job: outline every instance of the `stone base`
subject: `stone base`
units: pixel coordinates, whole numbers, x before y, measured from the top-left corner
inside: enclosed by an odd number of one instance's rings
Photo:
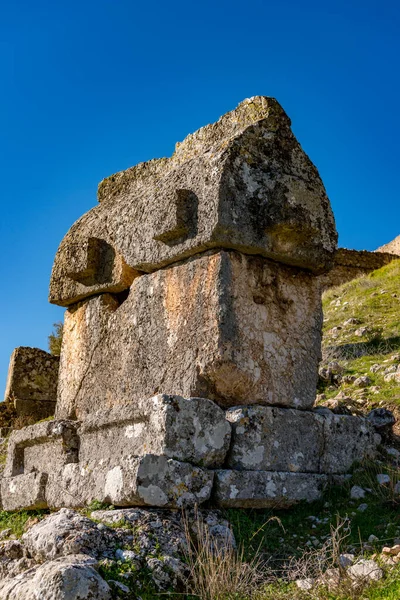
[[[373,457],[380,438],[366,419],[334,414],[327,410],[304,411],[264,406],[241,406],[224,411],[209,399],[160,395],[128,406],[95,412],[83,422],[58,420],[40,423],[12,433],[9,440],[8,455],[1,487],[3,506],[6,510],[42,508],[81,507],[95,500],[120,506],[151,506],[169,508],[191,507],[210,500],[219,506],[285,508],[299,501],[313,501],[321,497],[325,486],[333,476],[343,476],[354,462]]]
[[[46,486],[48,477],[47,473],[40,473],[33,472],[11,477],[6,477],[1,480],[1,489],[2,509],[12,511],[21,509],[32,510],[47,508],[48,504],[46,498]]]
[[[373,427],[366,419],[354,416],[334,414],[330,411],[302,411],[272,407],[258,406],[245,406],[228,409],[226,416],[232,426],[232,441],[227,460],[227,468],[239,470],[291,472],[303,472],[327,474],[338,474],[348,472],[353,464],[374,456],[377,444],[380,440]]]
[[[321,498],[328,481],[328,476],[319,474],[280,472],[254,471],[220,470],[216,472],[213,499],[216,505],[221,507],[250,508],[287,508],[301,501],[312,502]]]
[[[90,471],[73,464],[67,465],[58,472],[50,474],[46,490],[46,499],[49,506],[53,508],[85,506],[94,500],[117,506],[152,506],[166,508],[183,508],[202,504],[210,498],[212,489],[214,472],[190,464],[160,456],[147,454],[141,457],[129,456],[122,457],[117,465],[110,469],[99,466]]]

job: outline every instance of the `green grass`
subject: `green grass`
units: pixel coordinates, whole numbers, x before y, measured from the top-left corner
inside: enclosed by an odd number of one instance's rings
[[[396,260],[384,267],[370,274],[351,281],[341,286],[335,287],[325,292],[323,302],[325,318],[324,330],[326,334],[333,327],[342,325],[348,318],[356,318],[360,320],[360,324],[352,325],[340,334],[342,340],[357,342],[361,339],[354,335],[355,330],[363,325],[371,328],[371,337],[377,334],[384,334],[384,338],[398,338],[400,331],[400,294],[399,290],[400,272],[400,260]]]
[[[261,592],[254,600],[316,600],[352,600],[357,596],[353,595],[351,596],[345,592],[333,592],[324,587],[320,587],[312,590],[312,593],[302,592],[293,584],[278,583],[270,585],[266,587],[265,592]],[[381,581],[372,583],[359,593],[358,600],[399,600],[400,596],[400,567],[397,567]]]
[[[397,362],[391,360],[391,356],[400,352],[400,260],[396,260],[384,267],[370,274],[329,290],[323,296],[324,324],[323,346],[324,364],[336,359],[344,369],[343,375],[367,375],[371,380],[371,386],[380,386],[376,394],[367,392],[368,408],[372,408],[382,402],[389,407],[400,407],[400,385],[396,382],[385,382],[383,371],[371,373],[369,368],[374,364],[382,364],[386,367]],[[358,393],[350,383],[334,387],[320,381],[319,392],[325,393],[328,399],[335,396],[340,391],[351,397]],[[360,327],[368,327],[368,333],[360,338],[355,333]],[[343,324],[350,318],[358,319],[358,323],[346,325]],[[334,327],[342,327],[337,332],[331,332]]]
[[[25,526],[28,520],[36,517],[41,518],[44,516],[49,514],[49,511],[45,510],[27,511],[23,510],[11,512],[0,511],[0,531],[11,529],[10,535],[13,534],[19,538],[23,534],[25,530]]]

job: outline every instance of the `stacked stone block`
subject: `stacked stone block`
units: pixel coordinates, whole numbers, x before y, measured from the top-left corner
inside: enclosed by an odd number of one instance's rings
[[[55,421],[12,434],[2,490],[2,505],[9,510],[18,508],[78,506],[97,500],[120,506],[139,505],[178,508],[209,502],[222,506],[286,507],[298,501],[318,499],[331,478],[344,475],[354,461],[373,455],[378,441],[371,427],[362,419],[313,410],[320,356],[322,320],[320,274],[331,269],[337,238],[331,207],[318,172],[293,136],[288,117],[274,98],[256,97],[243,102],[234,111],[186,138],[170,159],[152,160],[104,180],[99,187],[99,205],[75,223],[62,242],[55,258],[50,287],[50,301],[66,307]]]
[[[13,404],[17,416],[30,417],[36,421],[54,415],[56,405],[59,362],[59,358],[37,348],[25,347],[18,347],[13,352],[11,356],[4,400]]]

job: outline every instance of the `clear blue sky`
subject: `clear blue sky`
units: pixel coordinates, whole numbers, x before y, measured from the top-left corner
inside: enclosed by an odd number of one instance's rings
[[[400,234],[399,190],[400,88],[399,77],[400,47],[400,3],[395,0],[291,0],[271,1],[205,0],[197,1],[71,0],[64,2],[10,0],[1,2],[0,43],[1,92],[0,97],[1,247],[0,342],[0,397],[4,388],[9,356],[14,346],[27,345],[46,348],[53,322],[63,318],[63,309],[47,304],[48,282],[56,247],[71,224],[96,203],[96,184],[105,176],[151,158],[171,155],[175,142],[234,107],[244,98],[259,94],[277,97],[292,119],[294,133],[319,169],[334,208],[342,247],[373,249]]]

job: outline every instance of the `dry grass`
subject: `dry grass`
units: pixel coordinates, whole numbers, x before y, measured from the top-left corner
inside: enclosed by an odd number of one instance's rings
[[[322,547],[306,550],[301,557],[289,560],[279,574],[273,572],[259,553],[249,562],[244,560],[243,551],[234,549],[227,543],[216,544],[203,523],[197,522],[198,532],[194,540],[190,529],[186,525],[187,551],[187,560],[190,573],[187,583],[187,592],[190,598],[197,598],[201,600],[309,600],[333,599],[342,600],[358,600],[369,597],[364,594],[371,588],[371,580],[367,578],[354,580],[340,563],[339,556],[346,552],[346,547],[350,532],[349,519],[337,517],[337,522],[331,529],[331,535]],[[299,589],[293,585],[296,580],[312,580],[314,586],[308,590]]]
[[[194,537],[186,519],[185,523],[185,531],[187,543],[187,561],[190,573],[187,582],[187,593],[202,600],[244,600],[256,598],[265,580],[264,570],[261,558],[257,556],[249,562],[245,562],[243,550],[236,550],[230,543],[229,539],[221,539],[217,540],[211,536],[208,527],[197,517],[196,528],[196,533]]]

